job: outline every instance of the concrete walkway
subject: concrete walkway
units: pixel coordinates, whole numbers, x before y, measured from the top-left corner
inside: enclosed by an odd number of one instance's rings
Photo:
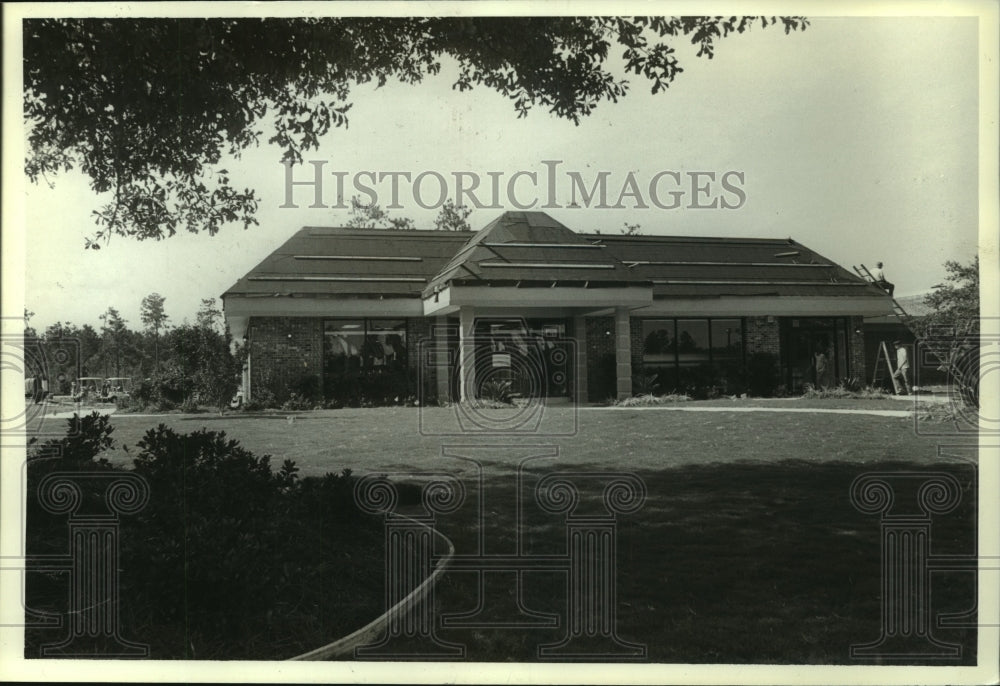
[[[675,411],[698,412],[769,412],[773,413],[840,414],[872,415],[876,416],[906,418],[912,416],[912,410],[839,409],[807,408],[730,407],[688,406],[674,405],[623,407],[618,406],[588,407],[579,408],[584,410],[639,411]]]

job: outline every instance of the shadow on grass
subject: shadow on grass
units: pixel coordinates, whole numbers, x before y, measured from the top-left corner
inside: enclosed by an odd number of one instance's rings
[[[618,517],[617,632],[623,640],[647,645],[649,661],[667,663],[872,664],[873,660],[851,659],[850,646],[877,641],[881,632],[881,540],[879,516],[862,514],[851,505],[849,490],[853,479],[866,471],[914,472],[914,464],[893,462],[868,465],[787,461],[768,464],[753,462],[695,466],[640,472],[649,494],[642,510]],[[520,592],[523,607],[516,607],[516,573],[456,571],[447,574],[438,591],[438,613],[467,613],[479,607],[479,626],[440,629],[442,640],[466,644],[469,659],[488,661],[537,661],[539,644],[558,642],[565,634],[567,583],[566,572],[523,572]],[[463,509],[439,520],[439,528],[455,542],[459,554],[475,550],[481,534],[488,552],[513,554],[519,541],[527,555],[566,553],[565,520],[538,510],[530,493],[541,473],[527,476],[522,522],[514,521],[516,495],[512,481],[497,479],[487,482],[486,522],[479,522],[474,491]],[[976,664],[976,628],[938,628],[936,622],[943,613],[960,613],[976,607],[975,573],[956,571],[931,575],[931,633],[939,640],[961,646],[961,656],[942,660],[916,656],[902,660],[886,659],[889,664]],[[976,528],[976,469],[966,462],[921,465],[921,471],[945,471],[956,477],[962,487],[962,501],[953,512],[933,518],[930,553],[974,556]],[[522,621],[534,613],[554,613],[561,619],[557,628],[499,628],[498,624]],[[588,495],[591,502],[600,499],[600,491]],[[913,494],[896,493],[900,503]]]

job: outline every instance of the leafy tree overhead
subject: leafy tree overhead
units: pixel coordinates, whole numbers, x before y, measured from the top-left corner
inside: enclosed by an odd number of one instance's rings
[[[352,87],[357,84],[420,83],[425,76],[439,74],[446,59],[457,63],[458,75],[452,87],[460,93],[482,85],[510,99],[519,118],[536,106],[577,123],[602,102],[615,102],[630,91],[629,75],[641,79],[654,94],[669,86],[683,70],[671,43],[686,39],[698,47],[697,56],[712,58],[719,39],[758,26],[782,25],[786,33],[807,27],[805,18],[725,17],[431,17],[282,19],[45,19],[24,21],[24,114],[28,130],[27,175],[34,181],[77,167],[89,177],[92,190],[111,198],[95,215],[98,231],[86,244],[95,248],[113,235],[163,239],[182,229],[215,233],[226,223],[254,224],[259,199],[253,189],[234,187],[227,170],[216,168],[224,154],[236,155],[261,141],[263,121],[274,121],[266,142],[281,148],[283,160],[297,163],[333,128],[347,126]],[[613,73],[609,61],[620,57],[626,75]]]

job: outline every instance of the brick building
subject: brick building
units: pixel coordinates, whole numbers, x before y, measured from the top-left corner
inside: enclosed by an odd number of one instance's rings
[[[477,232],[387,231],[305,227],[223,294],[226,318],[235,338],[245,340],[251,352],[244,375],[244,397],[251,399],[264,388],[280,399],[293,392],[316,397],[419,395],[425,402],[489,394],[491,384],[505,380],[521,396],[564,397],[583,402],[627,397],[638,391],[737,392],[768,393],[781,386],[794,394],[808,383],[830,384],[865,375],[864,318],[892,312],[886,293],[792,240],[578,234],[541,212],[507,212]],[[817,378],[816,355],[822,353],[827,371]]]

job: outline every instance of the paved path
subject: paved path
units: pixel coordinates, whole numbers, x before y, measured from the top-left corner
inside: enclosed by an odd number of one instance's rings
[[[661,406],[622,407],[618,406],[598,407],[584,407],[579,409],[584,410],[640,411],[676,411],[699,412],[761,412],[784,413],[815,413],[838,414],[855,414],[905,418],[911,416],[912,410],[837,409],[811,408],[779,408],[757,407],[725,407],[703,406],[688,407],[684,406]]]
[[[585,406],[578,409],[586,411],[673,411],[696,412],[752,412],[865,415],[902,418],[911,417],[912,410],[843,409],[827,408],[743,407],[692,406],[672,405],[661,405],[659,406],[636,406],[632,407],[610,406]],[[127,413],[119,416],[130,418],[183,417],[200,415],[170,414],[133,414]],[[46,412],[45,417],[49,419],[62,419],[71,417],[74,411],[66,412]],[[104,414],[116,414],[115,408],[88,408],[83,412],[88,413],[95,409]]]

